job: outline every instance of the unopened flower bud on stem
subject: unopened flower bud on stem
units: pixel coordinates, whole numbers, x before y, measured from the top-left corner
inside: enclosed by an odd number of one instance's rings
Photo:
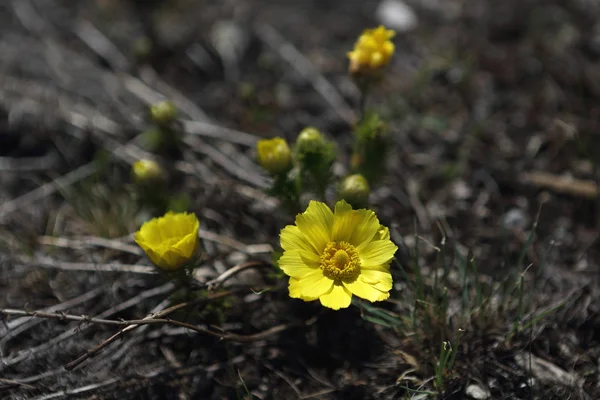
[[[338,188],[338,196],[340,200],[344,200],[356,208],[362,208],[367,206],[370,193],[370,188],[366,179],[361,174],[354,174],[348,176],[342,180]]]
[[[285,139],[278,137],[270,139],[264,139],[259,141],[257,145],[257,156],[259,164],[273,176],[284,174],[290,170],[292,166],[292,156],[291,151]]]

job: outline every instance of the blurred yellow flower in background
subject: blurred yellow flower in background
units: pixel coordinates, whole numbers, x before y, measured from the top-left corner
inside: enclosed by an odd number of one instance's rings
[[[389,231],[380,224],[377,217],[373,211],[364,209],[354,210],[345,200],[336,202],[334,213],[326,204],[316,201],[311,201],[305,212],[296,216],[295,225],[289,225],[282,229],[280,236],[283,254],[279,260],[279,266],[289,277],[289,297],[310,301],[319,299],[322,305],[336,310],[350,306],[352,295],[374,302],[387,299],[392,286],[392,277],[388,267],[398,247],[389,239]]]
[[[373,29],[368,29],[363,32],[357,41],[352,51],[346,54],[350,60],[349,71],[352,75],[370,74],[380,69],[388,64],[394,52],[395,47],[391,40],[395,35],[394,30],[387,30],[382,24],[378,27]]]
[[[132,173],[134,181],[139,184],[144,185],[155,185],[164,182],[166,174],[163,168],[155,161],[148,159],[140,159],[133,164],[132,169]]]
[[[174,270],[178,269],[191,260],[195,255],[198,245],[198,238],[199,222],[195,214],[191,213],[175,213],[170,211],[163,216],[158,218],[154,218],[144,223],[134,236],[136,242],[144,251],[150,259],[158,268],[166,270]]]
[[[273,175],[278,175],[286,172],[292,167],[292,156],[291,151],[286,140],[280,137],[276,137],[271,139],[264,139],[257,142],[257,156],[259,164],[266,170]]]

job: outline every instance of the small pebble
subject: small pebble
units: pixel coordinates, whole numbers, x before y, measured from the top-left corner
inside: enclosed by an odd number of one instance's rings
[[[512,230],[524,230],[529,223],[529,219],[523,210],[517,208],[513,208],[504,214],[502,218],[502,224],[505,229]]]
[[[482,400],[489,399],[491,395],[490,394],[486,389],[478,385],[472,384],[466,388],[466,395],[470,397],[471,399]]]
[[[406,32],[415,28],[418,24],[418,19],[412,8],[402,1],[398,0],[383,0],[376,9],[376,16],[379,21],[389,29],[392,29],[398,32]]]

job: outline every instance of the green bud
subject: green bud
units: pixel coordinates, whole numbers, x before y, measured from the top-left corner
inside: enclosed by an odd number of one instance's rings
[[[169,124],[175,120],[177,116],[177,110],[174,104],[171,101],[165,100],[151,106],[150,111],[150,115],[152,122],[160,126],[165,126]]]
[[[367,206],[370,193],[370,188],[366,179],[361,174],[353,174],[355,175],[350,175],[343,179],[338,188],[338,197],[345,200],[355,208],[363,208]]]
[[[302,185],[303,190],[310,189],[315,189],[322,198],[331,178],[331,167],[335,161],[336,155],[334,143],[328,140],[315,128],[311,127],[306,127],[298,136],[295,146],[295,153],[299,168],[300,168]]]
[[[325,143],[325,140],[321,133],[315,128],[311,127],[307,127],[301,131],[297,139],[296,144],[296,153],[318,152],[322,148]]]
[[[145,186],[153,186],[158,184],[162,185],[166,180],[166,173],[162,167],[155,161],[147,159],[142,159],[135,162],[132,167],[132,173],[133,179],[137,184]]]

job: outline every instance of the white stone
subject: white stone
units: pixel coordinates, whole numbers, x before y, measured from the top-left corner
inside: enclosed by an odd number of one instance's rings
[[[405,32],[414,29],[418,24],[418,19],[412,8],[402,1],[398,0],[383,0],[376,9],[376,17],[386,28],[394,30],[398,32]]]
[[[478,400],[484,400],[489,399],[491,395],[490,394],[486,389],[478,385],[472,384],[466,388],[466,395],[473,399]]]

